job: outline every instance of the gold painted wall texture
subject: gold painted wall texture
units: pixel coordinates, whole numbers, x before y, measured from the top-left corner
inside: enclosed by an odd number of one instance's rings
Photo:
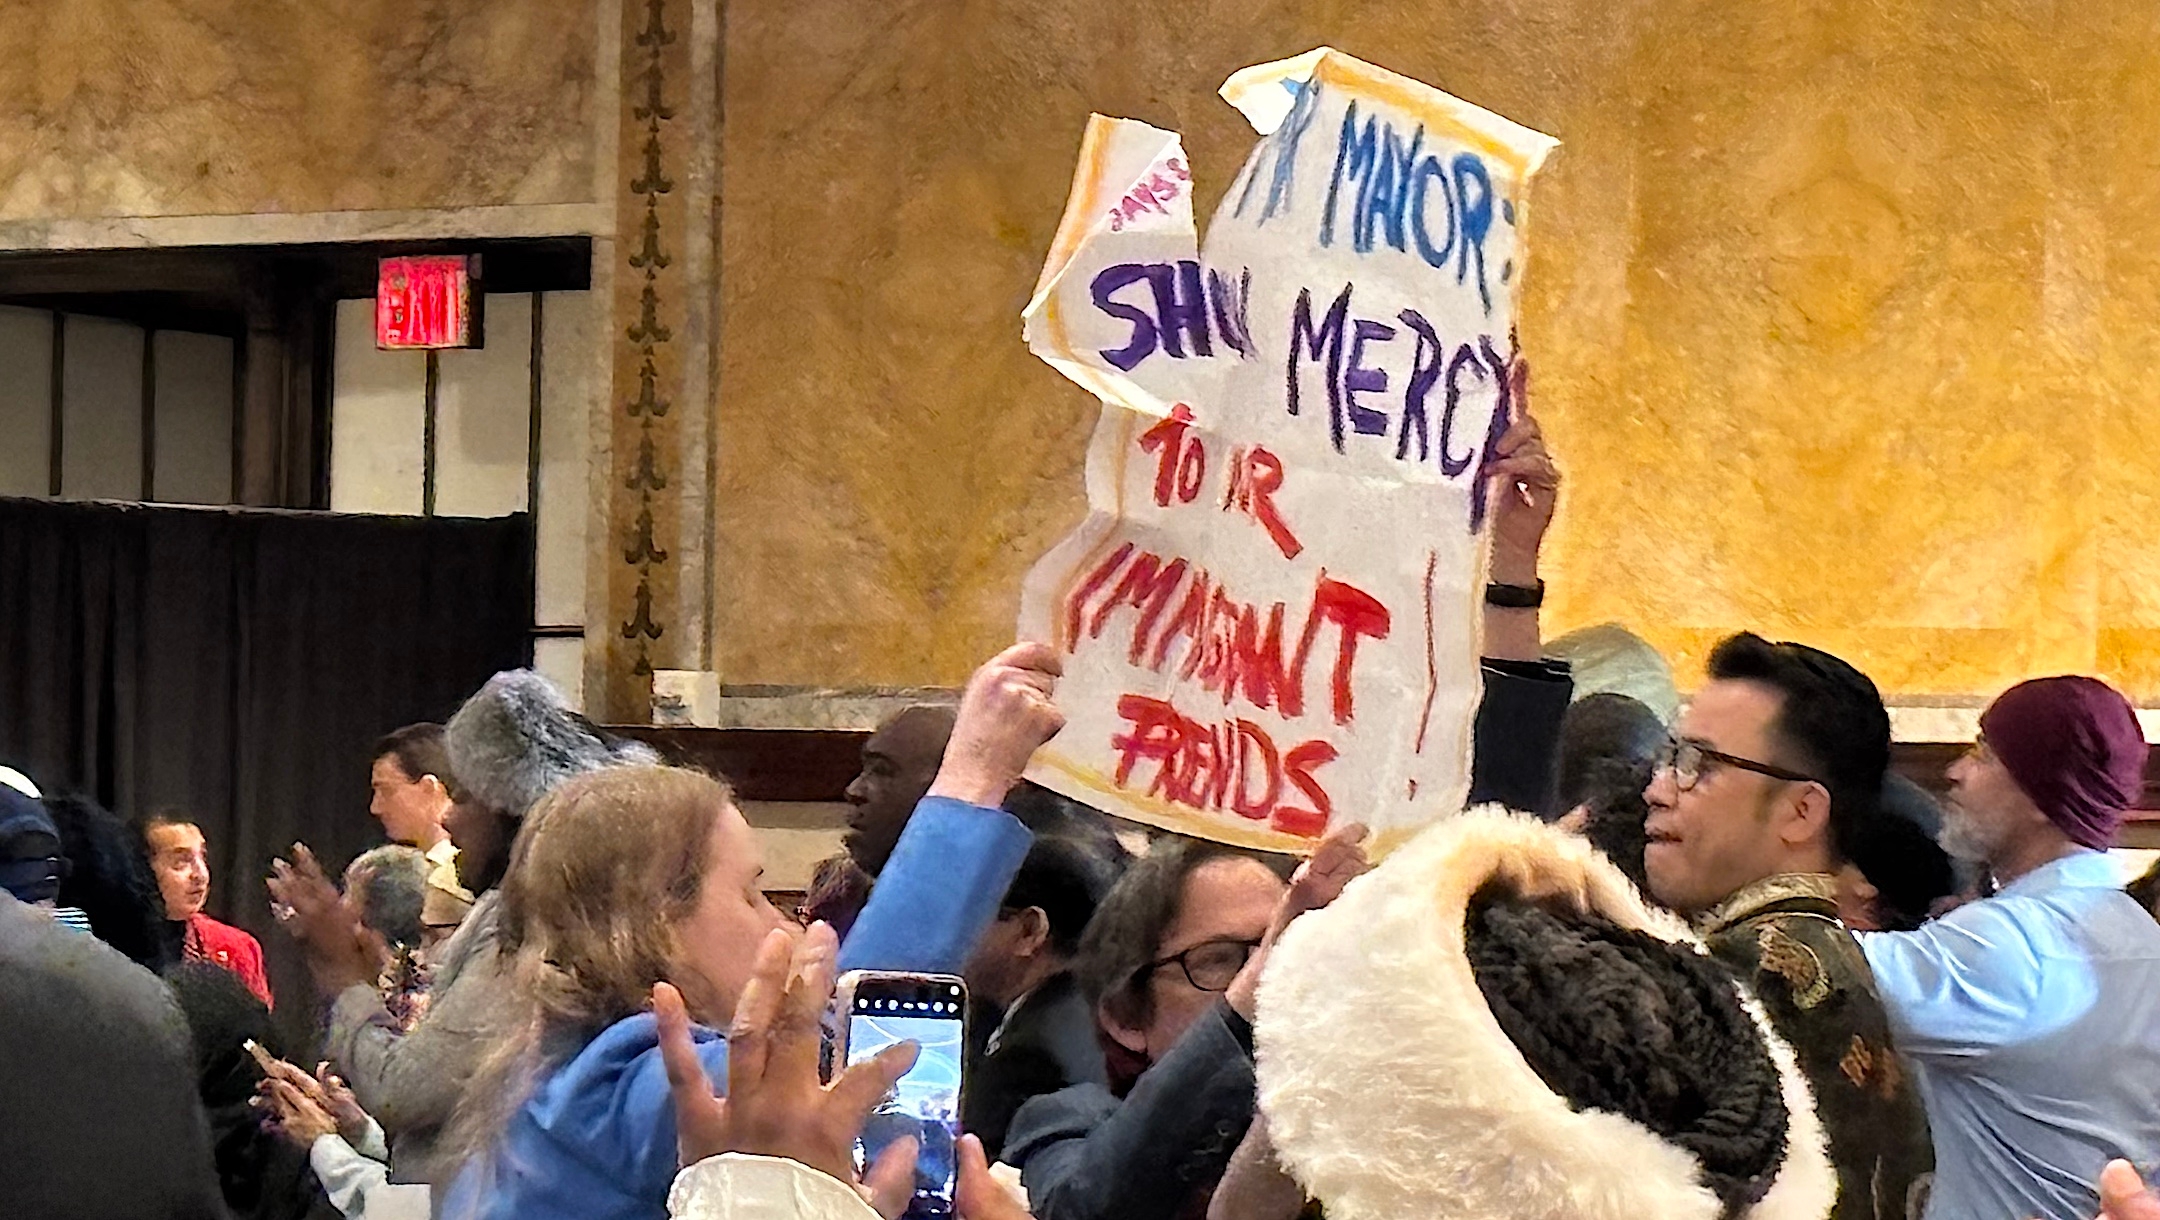
[[[594,91],[598,0],[6,0],[0,7],[0,221],[591,202],[595,193]]]
[[[2160,334],[2160,16],[2148,0],[1868,0],[1739,5],[1711,0],[1457,0],[1447,4],[1127,0],[733,0],[726,6],[716,663],[725,681],[828,685],[955,682],[1009,635],[1020,573],[1081,511],[1080,467],[1094,404],[1024,352],[1017,320],[1060,211],[1082,123],[1091,108],[1184,131],[1210,209],[1251,138],[1214,89],[1232,69],[1328,43],[1443,88],[1566,141],[1537,184],[1523,335],[1536,398],[1571,479],[1549,555],[1551,630],[1619,619],[1667,650],[1687,675],[1715,638],[1744,626],[1841,650],[1896,696],[1977,696],[2041,671],[2095,670],[2160,699],[2160,530],[2149,529],[2160,460],[2150,413]]]

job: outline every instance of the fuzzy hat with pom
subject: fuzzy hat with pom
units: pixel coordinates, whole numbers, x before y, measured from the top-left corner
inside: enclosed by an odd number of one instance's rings
[[[527,669],[498,672],[458,710],[445,726],[445,742],[460,795],[520,820],[550,789],[573,776],[618,765],[659,763],[659,755],[642,743],[609,740],[581,716],[572,711],[556,688],[542,675]]]

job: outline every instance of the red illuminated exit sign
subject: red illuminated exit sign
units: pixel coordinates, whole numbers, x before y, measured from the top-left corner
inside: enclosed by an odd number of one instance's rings
[[[473,348],[482,347],[481,298],[477,288],[480,275],[479,255],[383,257],[379,262],[376,319],[377,347],[386,350]]]

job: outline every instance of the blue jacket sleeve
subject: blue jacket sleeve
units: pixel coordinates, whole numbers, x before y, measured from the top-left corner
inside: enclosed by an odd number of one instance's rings
[[[1031,844],[1032,834],[1010,813],[933,795],[919,802],[839,954],[840,971],[860,969],[959,974],[996,913]]]

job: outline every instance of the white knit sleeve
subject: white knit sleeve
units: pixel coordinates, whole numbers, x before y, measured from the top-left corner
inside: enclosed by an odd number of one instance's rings
[[[851,1185],[792,1160],[726,1152],[700,1161],[677,1174],[668,1199],[669,1216],[675,1220],[879,1220],[878,1215]]]

